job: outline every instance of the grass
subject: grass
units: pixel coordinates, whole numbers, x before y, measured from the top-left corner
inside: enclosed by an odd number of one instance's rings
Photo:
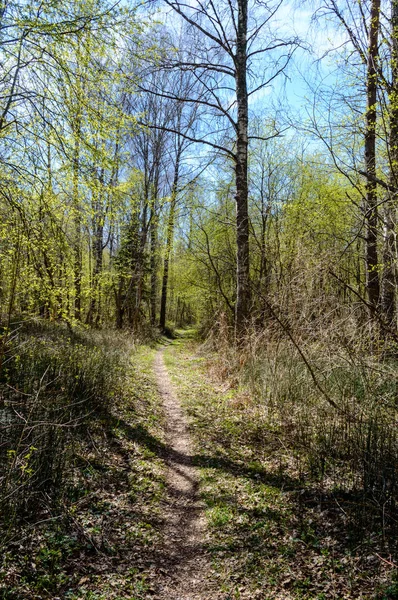
[[[208,545],[213,559],[214,578],[219,589],[229,597],[269,600],[390,599],[397,598],[394,569],[378,557],[386,554],[380,530],[365,527],[355,521],[356,511],[361,511],[361,497],[345,494],[304,470],[302,458],[283,443],[280,428],[270,422],[263,405],[243,388],[230,389],[227,382],[211,377],[212,357],[201,353],[196,343],[178,339],[165,353],[165,360],[190,418],[197,453],[196,460],[201,469],[201,491],[206,504],[209,535]]]
[[[58,379],[49,378],[42,397],[44,405],[56,396],[75,405],[78,391],[82,418],[62,440],[63,445],[58,447],[64,454],[61,492],[54,496],[43,494],[28,514],[16,504],[11,525],[9,519],[1,522],[3,544],[0,568],[0,597],[5,600],[27,600],[53,598],[88,600],[123,599],[142,600],[156,587],[156,573],[151,560],[151,554],[159,539],[162,520],[160,506],[164,488],[163,463],[155,449],[162,443],[163,419],[160,400],[152,370],[155,349],[133,343],[131,336],[83,331],[72,334],[57,327],[38,324],[24,332],[24,345],[20,344],[19,363],[31,365],[26,371],[33,374],[30,380],[25,377],[25,393],[51,369],[57,369]],[[73,378],[86,384],[74,388]],[[38,482],[41,475],[37,464],[35,470]],[[32,485],[25,493],[33,490]]]
[[[75,600],[143,600],[157,593],[162,547],[162,500],[165,486],[164,463],[165,447],[162,406],[153,372],[154,348],[134,344],[130,336],[107,332],[70,331],[57,325],[34,323],[19,333],[16,346],[7,348],[7,360],[0,384],[6,412],[19,405],[11,427],[3,428],[1,463],[2,490],[15,490],[0,519],[2,546],[0,569],[0,598],[7,600],[64,599]],[[208,549],[212,558],[212,576],[222,598],[260,600],[395,600],[398,594],[393,543],[384,536],[387,530],[378,519],[367,522],[362,518],[364,497],[335,484],[335,480],[319,476],[319,468],[303,460],[301,449],[287,443],[283,429],[290,425],[273,419],[261,394],[240,386],[230,375],[217,380],[214,364],[217,357],[201,350],[193,331],[177,331],[175,340],[167,346],[163,356],[190,420],[208,525]]]

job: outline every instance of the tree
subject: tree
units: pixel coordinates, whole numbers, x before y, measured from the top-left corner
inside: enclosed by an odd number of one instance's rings
[[[195,104],[188,105],[185,103],[176,101],[172,113],[172,126],[175,132],[173,141],[173,171],[174,171],[170,193],[170,201],[167,225],[166,241],[163,271],[160,310],[159,326],[163,331],[166,325],[167,303],[169,272],[169,267],[174,238],[177,202],[180,189],[182,169],[182,161],[185,152],[191,143],[186,137],[193,131],[194,122],[197,116],[198,106]],[[192,79],[189,73],[180,72],[175,79],[174,89],[178,90],[178,95],[183,96],[190,88]]]
[[[170,155],[173,134],[167,133],[166,128],[171,122],[175,111],[174,102],[146,93],[133,93],[125,99],[127,111],[133,115],[137,113],[144,115],[146,126],[139,131],[131,131],[132,164],[142,172],[143,180],[143,209],[141,223],[141,249],[140,258],[137,263],[135,277],[141,293],[136,296],[136,307],[138,312],[141,308],[142,293],[146,271],[146,246],[149,233],[150,241],[150,256],[149,261],[150,281],[149,292],[150,318],[152,325],[156,324],[158,287],[158,229],[160,213],[159,201],[161,194],[167,195],[167,173],[170,161]],[[164,73],[156,71],[149,74],[148,78],[156,81],[164,77]]]
[[[367,70],[366,93],[367,100],[365,136],[364,144],[365,154],[366,188],[366,205],[365,210],[367,225],[366,246],[367,282],[368,300],[375,309],[379,303],[380,294],[378,254],[377,246],[378,230],[378,213],[377,206],[378,202],[376,176],[376,136],[377,114],[377,100],[379,53],[378,42],[380,27],[380,0],[371,0],[370,19],[368,29],[369,33],[367,59]]]
[[[13,296],[14,310],[35,312],[46,318],[64,318],[70,321],[86,319],[90,324],[98,324],[114,310],[110,281],[113,276],[109,245],[114,242],[115,215],[124,218],[116,204],[120,203],[121,191],[118,181],[118,169],[123,167],[125,180],[129,178],[129,169],[123,161],[125,149],[124,129],[132,124],[123,111],[123,103],[115,101],[120,91],[119,60],[124,50],[120,46],[120,40],[127,34],[134,40],[138,31],[136,19],[127,20],[126,26],[119,18],[122,12],[125,17],[128,9],[110,5],[104,0],[93,0],[70,3],[59,0],[37,6],[23,2],[2,3],[2,26],[0,44],[1,60],[7,67],[0,82],[1,93],[2,134],[0,138],[2,187],[0,198],[5,227],[1,235],[1,249],[8,247],[5,233],[11,222],[18,236],[9,236],[13,241],[11,251],[18,249],[18,277],[10,278],[8,261],[0,257],[0,269],[3,277],[3,309]]]
[[[344,116],[345,125],[328,123],[330,134],[328,145],[335,164],[347,177],[359,192],[363,186],[358,179],[359,175],[365,178],[365,194],[363,192],[362,215],[365,232],[364,239],[364,247],[366,290],[367,303],[371,313],[377,316],[385,303],[381,298],[380,281],[381,265],[379,260],[381,231],[380,212],[379,208],[381,197],[379,190],[380,185],[385,188],[390,187],[378,177],[378,146],[381,142],[381,124],[385,115],[381,114],[383,87],[387,83],[385,70],[380,57],[381,0],[359,1],[355,7],[348,1],[327,0],[322,8],[327,13],[333,14],[347,37],[343,46],[346,52],[340,65],[349,71],[349,88],[355,82],[355,91],[350,95],[345,92],[339,94],[340,103],[349,108],[353,117],[352,129],[347,145],[348,151],[345,157],[336,155],[336,143],[331,140],[336,138],[336,130],[341,129],[347,139],[347,110]],[[362,135],[363,159],[358,158],[354,138]],[[363,113],[364,127],[357,117]],[[366,82],[364,95],[362,85],[363,77]],[[351,60],[353,55],[359,59],[357,63]],[[383,279],[389,269],[385,266]],[[361,91],[358,96],[358,85]]]
[[[396,304],[397,270],[396,217],[397,213],[398,187],[398,4],[397,0],[391,0],[390,30],[388,33],[390,37],[390,54],[388,58],[390,65],[391,81],[387,84],[388,100],[388,124],[389,130],[387,138],[388,142],[389,186],[387,199],[385,203],[384,218],[384,231],[383,273],[381,291],[381,305],[383,314],[389,324],[393,324],[397,313]]]
[[[205,6],[200,1],[187,4],[178,0],[163,0],[187,25],[183,37],[183,52],[174,59],[167,58],[163,65],[167,70],[178,69],[191,72],[198,85],[192,88],[189,94],[179,95],[171,88],[160,90],[148,90],[166,97],[171,97],[181,102],[197,103],[205,107],[208,115],[217,121],[221,120],[215,130],[211,130],[206,125],[201,135],[184,135],[187,139],[205,144],[217,151],[227,155],[233,162],[235,175],[236,233],[236,279],[235,324],[238,337],[244,332],[250,316],[251,302],[249,238],[248,189],[248,147],[251,136],[249,130],[249,98],[272,83],[285,70],[298,43],[297,39],[286,40],[278,37],[271,23],[282,2],[266,5],[255,0],[222,1],[216,4],[211,2]],[[262,67],[263,76],[253,75],[255,64]],[[279,135],[277,130],[270,135]]]
[[[363,199],[363,212],[366,231],[365,238],[365,253],[366,297],[372,312],[384,329],[390,327],[395,321],[397,309],[397,272],[396,268],[397,252],[396,241],[397,181],[396,177],[398,156],[397,62],[398,8],[395,0],[360,0],[354,9],[350,3],[345,1],[328,0],[323,7],[336,16],[346,35],[346,45],[348,51],[344,62],[352,72],[352,51],[358,57],[356,91],[361,84],[361,77],[366,77],[366,92],[362,102],[344,96],[352,112],[363,111],[365,124],[363,132],[364,156],[364,166],[353,163],[351,169],[365,178],[365,193]],[[356,135],[361,133],[361,125],[356,122]],[[352,177],[347,170],[347,161],[343,167],[347,176]]]

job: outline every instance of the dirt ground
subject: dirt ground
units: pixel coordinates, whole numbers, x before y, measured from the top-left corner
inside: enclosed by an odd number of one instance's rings
[[[164,564],[161,572],[164,578],[160,583],[159,599],[170,600],[205,600],[216,596],[208,580],[210,567],[204,544],[206,536],[204,510],[198,494],[198,474],[193,462],[190,437],[186,420],[175,392],[164,362],[162,349],[157,352],[155,363],[155,371],[159,389],[163,399],[166,420],[167,450],[165,458],[167,466],[167,490],[164,509],[164,520],[165,524],[164,535]]]

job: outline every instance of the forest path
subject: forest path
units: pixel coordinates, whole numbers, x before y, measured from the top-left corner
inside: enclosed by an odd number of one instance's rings
[[[192,445],[186,418],[173,386],[164,361],[164,347],[157,351],[154,367],[157,383],[163,402],[165,416],[167,448],[164,459],[167,466],[166,480],[167,484],[164,506],[164,560],[162,572],[164,576],[159,583],[160,592],[157,598],[167,600],[206,600],[214,597],[214,592],[210,588],[208,578],[210,567],[204,544],[205,536],[205,525],[204,506],[199,497],[199,478],[198,469],[193,463]]]

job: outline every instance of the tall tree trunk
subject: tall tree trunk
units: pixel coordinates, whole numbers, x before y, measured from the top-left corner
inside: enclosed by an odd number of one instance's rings
[[[81,291],[82,269],[82,233],[81,210],[79,194],[80,152],[80,147],[82,127],[82,94],[83,84],[82,67],[83,63],[82,59],[80,39],[77,37],[76,56],[76,70],[75,74],[76,80],[74,93],[71,90],[71,96],[69,100],[72,108],[71,122],[73,139],[72,172],[72,200],[74,225],[73,246],[73,263],[74,285],[75,298],[74,299],[74,315],[77,320],[81,321]]]
[[[100,282],[103,264],[103,243],[104,221],[103,216],[98,216],[99,221],[96,226],[94,234],[93,245],[93,258],[94,260],[92,286],[92,296],[87,321],[91,324],[95,323],[97,327],[100,322],[101,313],[100,300]]]
[[[260,251],[259,285],[264,299],[261,309],[261,323],[263,324],[268,313],[268,305],[265,299],[269,291],[270,281],[270,270],[267,252],[267,239],[268,223],[271,212],[271,199],[269,194],[267,198],[264,188],[265,180],[265,173],[262,169],[260,194],[261,198],[261,228]]]
[[[235,171],[236,175],[236,191],[235,198],[236,202],[237,250],[237,278],[235,316],[235,326],[237,337],[243,332],[248,320],[250,309],[250,296],[249,247],[248,185],[248,104],[247,81],[247,25],[248,13],[247,0],[238,0],[238,25],[235,60],[236,79],[237,115],[237,138]]]
[[[150,312],[151,324],[154,326],[156,322],[157,296],[157,229],[158,225],[157,221],[158,197],[158,189],[159,185],[158,168],[154,180],[151,202],[150,227]]]
[[[103,195],[104,177],[105,173],[103,167],[100,172],[99,181],[100,187],[98,195],[92,206],[93,214],[93,240],[92,244],[93,264],[91,298],[86,320],[87,324],[94,324],[98,326],[100,322],[100,281],[103,264],[103,258],[105,214],[103,203]]]
[[[377,111],[377,70],[379,58],[378,40],[380,25],[380,0],[372,0],[369,32],[367,70],[367,100],[365,142],[365,165],[367,178],[366,185],[366,198],[365,215],[367,227],[366,238],[366,267],[368,299],[373,308],[378,307],[380,294],[378,252],[377,246],[378,228],[377,192],[376,175],[376,133]]]
[[[136,260],[133,266],[132,285],[132,289],[134,292],[132,310],[130,314],[130,325],[134,330],[138,327],[141,313],[141,308],[144,285],[145,263],[145,251],[148,234],[148,198],[146,193],[145,195],[144,204],[142,213],[141,228],[138,239],[138,247],[135,256]]]
[[[161,300],[159,326],[164,331],[166,323],[167,303],[168,282],[169,274],[169,264],[173,243],[177,195],[179,179],[180,162],[182,149],[180,143],[178,143],[178,147],[175,166],[174,176],[171,194],[170,208],[168,221],[166,245],[164,263],[162,283]]]
[[[74,258],[73,262],[75,297],[75,319],[81,321],[81,289],[82,267],[82,246],[81,223],[81,218],[79,196],[79,172],[80,150],[80,115],[75,118],[74,133],[73,169],[73,196],[74,230],[73,250]]]
[[[396,315],[396,291],[397,277],[396,262],[397,258],[396,237],[396,223],[397,193],[390,190],[388,199],[385,204],[384,223],[385,234],[384,239],[383,266],[382,295],[382,305],[383,315],[388,323],[392,324]],[[389,91],[389,151],[390,173],[390,183],[392,190],[398,188],[398,0],[392,0],[391,7],[391,87]]]

